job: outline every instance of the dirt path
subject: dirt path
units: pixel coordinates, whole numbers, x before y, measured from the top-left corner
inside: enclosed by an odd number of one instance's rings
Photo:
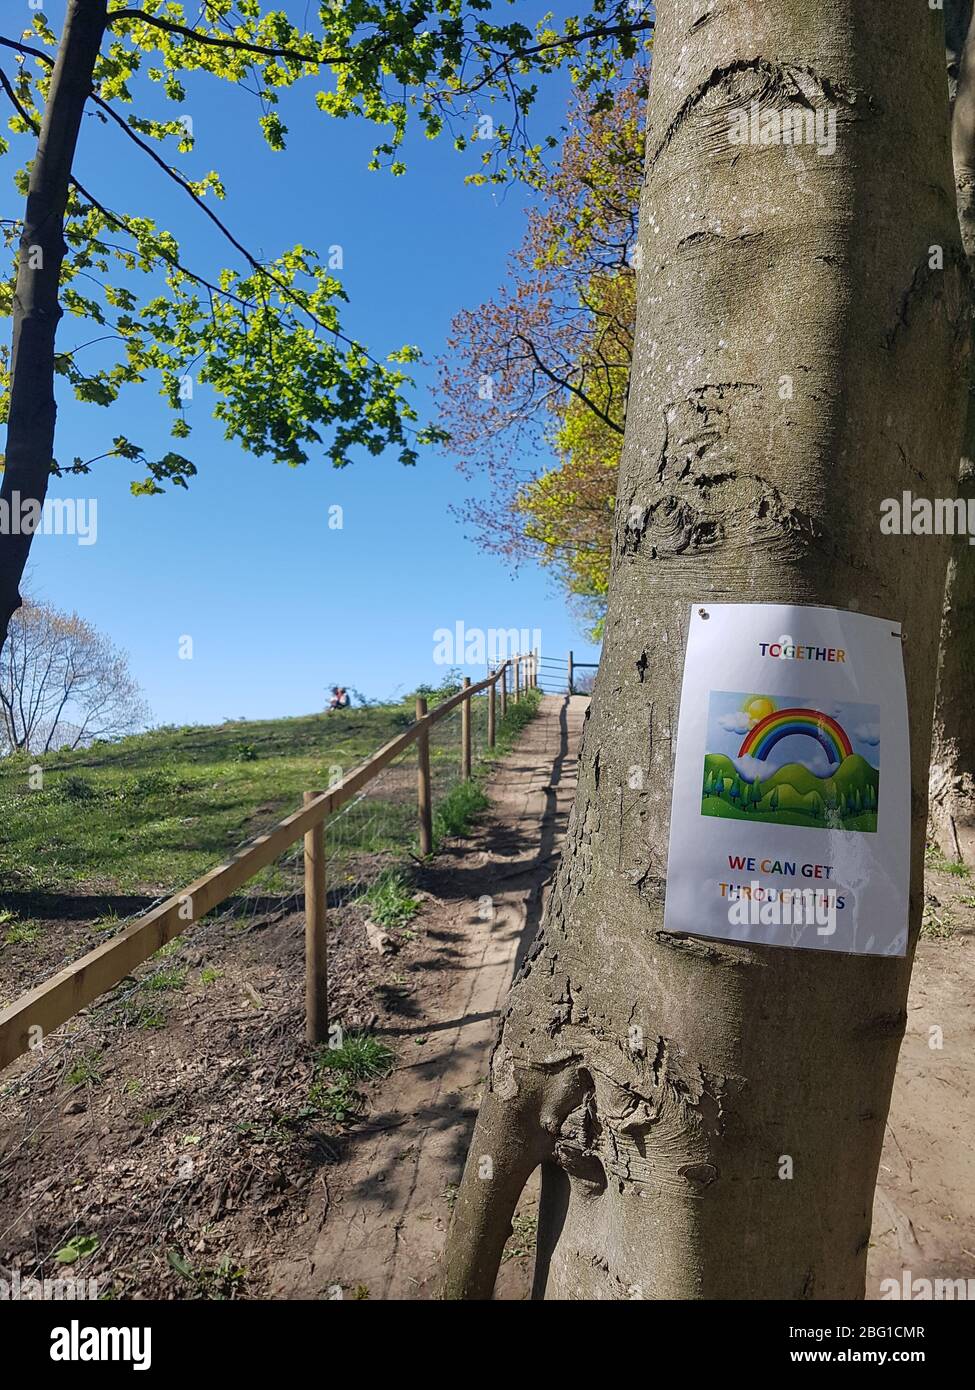
[[[374,1088],[372,1109],[343,1162],[328,1168],[290,1247],[290,1257],[271,1271],[271,1296],[426,1300],[435,1296],[453,1191],[462,1171],[500,1005],[540,918],[544,893],[555,865],[576,782],[576,757],[586,701],[549,698],[491,784],[493,810],[474,837],[441,856],[423,883],[431,898],[418,923],[424,950],[410,965],[412,980],[379,1031],[396,1050],[400,1063],[391,1078]],[[937,926],[920,941],[911,988],[907,1034],[901,1051],[876,1196],[868,1264],[867,1298],[881,1297],[881,1279],[975,1278],[975,1075],[971,1007],[975,983],[975,902],[969,881],[930,867],[926,882],[926,919]],[[529,1296],[538,1196],[538,1180],[531,1180],[520,1202],[494,1298],[519,1301]]]
[[[472,838],[440,857],[422,883],[431,898],[418,924],[429,953],[412,967],[417,983],[401,1007],[402,1021],[379,1031],[396,1051],[400,1065],[378,1092],[367,1122],[356,1129],[354,1152],[313,1199],[302,1245],[274,1274],[272,1296],[318,1298],[338,1295],[376,1299],[427,1299],[433,1297],[453,1189],[462,1171],[500,1005],[540,918],[545,887],[554,869],[575,788],[577,751],[587,699],[544,697],[539,716],[527,726],[516,750],[503,761],[490,784],[492,811]],[[522,1297],[520,1277],[512,1296]]]
[[[902,1282],[905,1269],[913,1279],[975,1279],[975,1042],[972,1007],[975,990],[975,935],[970,884],[929,869],[926,883],[928,910],[951,918],[951,929],[944,939],[921,939],[916,957],[909,999],[907,1032],[901,1047],[876,1194],[868,1266],[867,1298],[882,1297],[881,1281],[892,1278]]]

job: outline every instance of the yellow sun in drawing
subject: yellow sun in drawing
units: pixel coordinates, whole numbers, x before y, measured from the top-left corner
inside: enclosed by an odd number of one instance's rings
[[[765,696],[751,696],[744,702],[742,709],[751,719],[753,726],[769,715],[775,712],[776,706],[772,700]]]

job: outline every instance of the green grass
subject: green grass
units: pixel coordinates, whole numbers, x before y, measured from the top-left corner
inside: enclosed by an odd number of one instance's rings
[[[395,1063],[395,1053],[373,1036],[362,1033],[349,1033],[339,1046],[322,1049],[316,1058],[314,1078],[308,1092],[308,1112],[341,1124],[351,1122],[361,1113],[365,1099],[355,1083],[388,1075]]]
[[[175,892],[225,859],[229,852],[299,807],[303,791],[323,788],[366,759],[413,722],[413,695],[399,703],[269,721],[230,721],[214,726],[169,727],[84,749],[0,759],[0,888],[62,892],[73,890]],[[367,893],[370,913],[382,926],[404,929],[417,910],[408,871],[395,866],[416,848],[416,804],[412,796],[383,796],[381,782],[374,802],[366,796],[355,815],[337,817],[329,826],[330,855],[392,855],[394,864]],[[449,725],[429,743],[434,786],[441,790],[435,813],[436,840],[467,834],[488,803],[481,785],[493,762],[511,749],[538,708],[539,692],[529,691],[498,720],[496,749],[480,753],[472,782],[458,784],[459,743]],[[31,945],[39,929],[0,912],[1,940],[10,945]],[[272,864],[251,885],[256,892],[293,892],[293,880]],[[475,746],[482,745],[487,702],[481,697],[474,707]],[[138,1002],[127,1021],[153,1028],[155,1013]],[[118,930],[124,919],[111,912],[92,925],[107,936]],[[30,788],[29,768],[38,762],[43,770],[43,789]],[[432,708],[454,686],[430,691]],[[159,982],[149,988],[179,988]]]
[[[702,815],[755,822],[801,826],[805,828],[822,830],[830,828],[821,817],[795,810],[781,809],[775,812],[747,811],[735,807],[721,797],[703,796],[702,801]],[[842,829],[869,832],[876,831],[878,813],[871,811],[842,819]]]
[[[382,927],[389,929],[403,927],[416,915],[420,907],[420,900],[413,894],[406,871],[401,869],[388,869],[380,875],[357,900],[367,906],[372,920]]]
[[[85,749],[28,756],[19,754],[0,760],[0,887],[57,891],[95,883],[103,889],[175,891],[223,860],[229,851],[297,808],[304,791],[321,788],[362,762],[413,722],[413,696],[399,703],[287,719],[166,728]],[[381,816],[344,817],[334,824],[334,843],[355,851],[406,850],[416,833],[415,805],[384,802]],[[457,764],[457,748],[431,742],[431,761],[446,777]],[[30,789],[28,768],[36,762],[43,768],[43,789]],[[275,867],[260,886],[274,892]],[[116,923],[108,916],[98,927],[108,933]]]
[[[515,703],[509,699],[508,709],[504,718],[498,720],[496,731],[496,746],[493,752],[494,759],[503,756],[514,747],[526,725],[537,715],[541,699],[541,692],[535,689],[530,689],[522,695],[521,701]]]
[[[141,982],[140,988],[145,991],[156,992],[180,990],[186,986],[187,968],[175,968],[168,970],[158,970]]]
[[[339,1046],[323,1048],[316,1059],[316,1072],[338,1072],[348,1076],[353,1080],[365,1080],[387,1075],[395,1063],[395,1053],[372,1035],[361,1033],[348,1033]]]
[[[513,1258],[527,1257],[534,1252],[537,1240],[537,1211],[516,1213],[512,1221],[511,1233],[502,1255],[502,1264]]]
[[[949,912],[942,910],[942,914],[935,913],[931,907],[926,907],[923,914],[920,932],[922,938],[930,940],[949,940],[955,935],[955,924]]]
[[[506,715],[497,722],[495,747],[492,751],[485,748],[470,780],[456,783],[436,806],[433,818],[433,835],[435,852],[447,838],[468,836],[477,819],[489,806],[489,800],[484,790],[484,782],[490,774],[493,764],[515,746],[525,727],[537,715],[542,693],[533,689],[524,693],[518,702],[510,701]]]
[[[29,922],[20,922],[8,928],[4,933],[3,940],[5,945],[29,945],[35,943],[40,937],[40,927],[36,924]]]
[[[312,1082],[308,1095],[308,1105],[311,1112],[338,1123],[345,1123],[355,1118],[361,1111],[364,1101],[362,1094],[357,1090],[351,1077],[340,1074],[334,1081],[321,1077]]]
[[[103,1078],[102,1067],[102,1053],[96,1050],[87,1052],[81,1056],[77,1060],[67,1072],[65,1076],[66,1083],[70,1086],[83,1085],[93,1086],[100,1085]]]
[[[439,846],[446,837],[468,836],[477,816],[487,808],[489,801],[479,782],[473,779],[456,785],[441,802],[434,813],[433,822],[433,835],[435,848]]]
[[[228,1255],[224,1255],[215,1266],[194,1266],[179,1250],[171,1249],[167,1251],[167,1260],[172,1269],[187,1282],[195,1296],[201,1299],[219,1301],[231,1300],[244,1290],[249,1271],[239,1264]]]
[[[152,1031],[164,1028],[168,1021],[166,1011],[139,998],[138,992],[120,1003],[114,1010],[115,1021],[122,1026]]]
[[[925,851],[925,860],[927,865],[934,869],[959,878],[966,878],[970,876],[970,869],[965,863],[946,859],[939,849],[934,845],[928,844]]]
[[[162,959],[175,955],[181,950],[185,943],[182,936],[176,936],[153,953],[151,959],[155,960]]]

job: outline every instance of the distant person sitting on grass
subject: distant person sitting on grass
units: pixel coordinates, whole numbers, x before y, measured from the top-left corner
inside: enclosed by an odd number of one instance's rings
[[[329,711],[347,708],[350,706],[350,698],[348,693],[345,688],[339,687],[332,687],[332,698],[328,707]]]

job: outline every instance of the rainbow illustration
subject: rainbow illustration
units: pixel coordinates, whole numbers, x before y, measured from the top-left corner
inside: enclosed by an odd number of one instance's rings
[[[839,764],[853,752],[851,741],[841,725],[833,718],[818,710],[805,708],[789,708],[776,711],[761,719],[746,735],[739,750],[738,757],[749,756],[759,760],[767,759],[773,747],[782,739],[792,735],[804,735],[814,738],[823,748],[831,763]]]

